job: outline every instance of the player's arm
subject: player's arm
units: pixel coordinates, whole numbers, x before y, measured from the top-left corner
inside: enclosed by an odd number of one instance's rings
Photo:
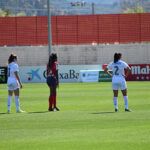
[[[126,72],[125,77],[129,77],[128,76],[131,72],[131,68],[129,66],[126,68]]]
[[[104,69],[104,72],[111,76],[112,78],[112,75],[109,71],[107,67]]]
[[[55,62],[56,72],[56,77],[57,83],[57,87],[59,87],[59,79],[58,66],[58,62]]]
[[[22,88],[22,84],[18,73],[16,70],[14,73],[16,78],[18,81],[20,85],[20,88]]]
[[[56,70],[56,76],[57,82],[57,86],[59,86],[59,79],[58,70]]]

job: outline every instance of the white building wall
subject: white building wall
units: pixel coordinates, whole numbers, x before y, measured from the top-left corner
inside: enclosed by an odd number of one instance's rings
[[[113,60],[113,56],[115,52],[120,52],[123,54],[123,58],[127,63],[132,64],[150,64],[150,44],[144,43],[142,44],[120,44],[112,45],[114,44],[106,45],[77,45],[57,46],[53,46],[53,51],[57,53],[58,55],[58,59],[60,64],[65,65],[75,65],[80,64],[84,65],[91,64],[103,64],[108,63]],[[46,46],[27,46],[25,47],[0,47],[0,66],[4,66],[8,63],[7,62],[9,56],[12,52],[17,54],[19,58],[19,64],[22,66],[37,66],[46,65],[48,60],[48,54],[49,56],[48,47]]]

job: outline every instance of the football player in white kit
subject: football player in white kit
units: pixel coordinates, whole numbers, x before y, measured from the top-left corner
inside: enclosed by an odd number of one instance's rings
[[[127,112],[131,112],[130,111],[128,107],[128,101],[127,90],[127,86],[125,78],[130,74],[131,70],[131,69],[127,63],[121,60],[120,60],[122,56],[122,54],[120,53],[115,53],[114,56],[114,62],[109,63],[107,67],[106,67],[104,71],[109,74],[112,78],[112,87],[114,95],[113,99],[115,110],[116,113],[118,110],[118,90],[121,89],[123,95],[125,107],[125,111]],[[125,69],[127,70],[125,75]],[[112,74],[110,71],[108,70],[112,70]]]
[[[10,113],[11,109],[11,101],[13,93],[14,93],[15,97],[16,111],[18,113],[20,113],[25,112],[20,109],[19,93],[19,89],[22,88],[22,84],[18,73],[19,71],[19,67],[17,63],[17,56],[15,54],[11,54],[8,60],[8,69],[7,67],[8,71],[7,75],[8,77],[7,81],[8,91],[8,102],[7,100],[8,111],[6,112]]]

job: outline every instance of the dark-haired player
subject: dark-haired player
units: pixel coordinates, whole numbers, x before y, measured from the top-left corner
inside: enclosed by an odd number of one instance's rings
[[[114,95],[113,100],[115,108],[115,112],[119,111],[118,110],[118,90],[121,89],[123,95],[125,106],[125,111],[130,111],[128,107],[128,101],[127,90],[127,86],[125,78],[128,76],[131,71],[131,69],[126,62],[125,62],[121,60],[120,60],[122,56],[122,54],[120,53],[115,53],[114,56],[114,61],[109,64],[108,65],[105,69],[105,72],[109,74],[111,77],[112,75],[112,86]],[[108,71],[111,70],[112,70],[113,73],[112,74]],[[127,70],[126,75],[125,73],[125,69]]]
[[[58,107],[56,105],[56,96],[57,92],[56,89],[59,85],[58,72],[58,65],[57,58],[57,54],[52,53],[51,55],[50,53],[49,60],[47,66],[46,73],[47,71],[47,83],[50,90],[49,101],[49,106],[48,110],[51,111],[59,111]]]

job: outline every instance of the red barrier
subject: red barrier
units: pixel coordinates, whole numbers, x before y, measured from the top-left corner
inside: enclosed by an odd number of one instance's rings
[[[130,43],[132,40],[133,44],[135,42],[141,42],[140,39],[140,34],[141,30],[140,25],[141,24],[140,21],[140,14],[121,14],[119,18],[120,30],[120,43]]]
[[[47,45],[48,41],[48,24],[47,17],[43,16],[41,17],[36,17],[37,19],[37,31],[36,29],[37,35],[37,45]]]
[[[56,45],[60,45],[61,44],[66,45],[81,44],[102,43],[130,43],[150,41],[150,13],[143,14],[123,14],[99,15],[91,15],[69,16],[52,16],[52,43]],[[48,45],[48,24],[47,17],[43,16],[37,16],[35,17],[0,17],[0,46],[9,45],[7,46],[24,45]]]
[[[84,16],[78,16],[78,28],[77,33],[78,31],[78,44],[84,44],[91,43],[95,42],[98,43],[98,27],[97,16],[95,15],[85,15],[87,16],[82,15]]]
[[[17,40],[16,45],[35,45],[37,44],[36,39],[37,41],[36,24],[36,17],[18,17],[16,18],[17,22],[16,20],[17,31],[16,29],[17,36]]]
[[[141,14],[141,41],[150,41],[150,14]]]
[[[56,27],[57,43],[58,44],[64,44],[68,43],[69,44],[77,44],[78,35],[77,28],[77,16],[65,16],[61,17],[63,16],[58,16],[56,22],[57,20]]]
[[[117,15],[99,15],[98,21],[100,22],[98,22],[99,26],[99,43],[112,43],[119,42],[119,16]]]
[[[2,19],[0,16],[0,46],[9,45],[15,45],[16,41],[16,35],[17,37],[16,32],[16,18],[12,17],[5,17],[7,18],[2,17]]]

